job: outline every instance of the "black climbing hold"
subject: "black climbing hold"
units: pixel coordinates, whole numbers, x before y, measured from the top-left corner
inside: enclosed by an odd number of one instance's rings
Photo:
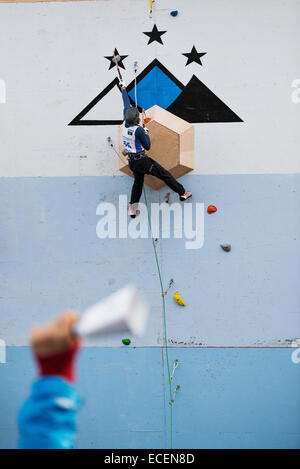
[[[231,245],[229,244],[225,244],[227,243],[223,244],[220,245],[222,249],[226,252],[232,251],[231,250]]]

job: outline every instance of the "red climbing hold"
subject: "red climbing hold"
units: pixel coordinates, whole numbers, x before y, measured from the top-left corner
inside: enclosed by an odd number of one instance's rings
[[[217,208],[213,205],[209,205],[207,209],[207,213],[212,214],[210,213],[215,213],[217,210]]]

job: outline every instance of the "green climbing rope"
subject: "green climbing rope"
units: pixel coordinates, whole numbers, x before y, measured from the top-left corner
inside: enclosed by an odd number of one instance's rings
[[[150,218],[146,193],[145,186],[143,187],[145,202],[147,209],[148,220],[155,257],[157,267],[158,271],[161,290],[162,298],[163,311],[164,329],[164,342],[168,375],[169,394],[170,398],[169,402],[170,406],[170,447],[172,450],[173,444],[173,411],[172,406],[173,402],[172,395],[172,381],[170,371],[168,352],[167,335],[166,318],[165,297],[161,274],[161,270],[159,265],[156,247],[155,241],[153,235],[151,221],[151,216]],[[107,137],[107,141],[118,157],[123,163],[124,161],[120,157],[114,146],[112,142],[111,137]]]
[[[172,398],[172,388],[170,370],[169,360],[168,353],[167,334],[166,317],[166,312],[164,291],[162,279],[161,275],[161,271],[158,259],[155,240],[154,239],[152,231],[151,219],[150,217],[147,199],[145,185],[143,186],[145,202],[147,209],[148,220],[155,257],[159,278],[161,290],[162,298],[163,313],[164,329],[164,342],[166,358],[167,367],[168,375],[168,379],[170,399],[170,447],[172,450],[173,442],[173,419]]]

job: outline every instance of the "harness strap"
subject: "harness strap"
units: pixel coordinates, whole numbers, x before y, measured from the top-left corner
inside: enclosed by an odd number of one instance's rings
[[[136,153],[127,153],[128,159],[129,160],[133,161],[134,160],[138,160],[143,157],[144,157],[148,156],[146,155],[144,149],[142,152]]]

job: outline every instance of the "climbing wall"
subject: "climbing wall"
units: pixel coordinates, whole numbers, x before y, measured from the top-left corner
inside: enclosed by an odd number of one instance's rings
[[[148,2],[136,0],[0,4],[0,37],[5,45],[0,51],[0,201],[1,230],[0,243],[0,448],[14,448],[17,442],[17,411],[28,393],[36,372],[28,343],[30,325],[46,322],[64,308],[74,307],[80,311],[129,282],[136,284],[151,307],[147,331],[141,339],[132,337],[130,346],[122,345],[122,334],[86,342],[79,361],[79,389],[85,401],[79,416],[78,448],[171,448],[209,448],[300,448],[300,355],[296,340],[300,337],[299,149],[300,97],[300,60],[297,40],[300,24],[300,5],[298,0],[210,1],[171,2],[155,0],[150,18]],[[124,117],[113,52],[121,56],[120,67],[132,104],[135,100],[135,77],[138,105],[146,110],[156,105],[194,126],[194,169],[179,180],[194,196],[183,205],[194,223],[181,236],[171,227],[170,235],[163,225],[157,236],[138,236],[139,226],[126,218],[126,206],[133,179],[118,170],[118,127]],[[179,200],[167,187],[155,191],[146,186],[147,205],[160,203],[165,210]],[[113,215],[110,235],[104,238],[101,226],[105,210]],[[187,306],[177,304],[172,295],[178,291]],[[170,390],[168,378],[177,362]],[[232,245],[228,253],[219,246],[225,243]],[[214,205],[218,211],[208,214],[208,205]],[[159,272],[166,295],[162,297]]]

